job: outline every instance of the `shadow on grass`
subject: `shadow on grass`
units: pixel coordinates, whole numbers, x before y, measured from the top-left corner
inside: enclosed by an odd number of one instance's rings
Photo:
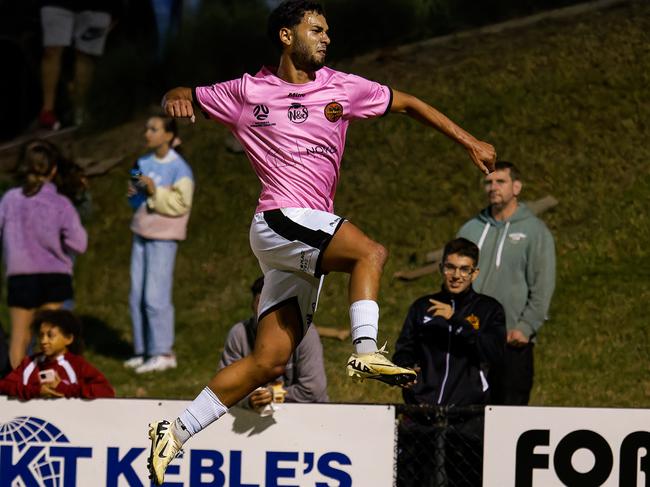
[[[132,345],[121,337],[117,331],[109,326],[106,322],[90,315],[80,315],[83,326],[83,335],[86,348],[98,354],[113,358],[124,359],[132,355]]]

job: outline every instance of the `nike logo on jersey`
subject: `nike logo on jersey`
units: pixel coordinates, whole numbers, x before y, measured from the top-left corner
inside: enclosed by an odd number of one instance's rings
[[[429,316],[424,316],[423,320],[422,321],[423,324],[426,324],[433,320],[433,317]]]

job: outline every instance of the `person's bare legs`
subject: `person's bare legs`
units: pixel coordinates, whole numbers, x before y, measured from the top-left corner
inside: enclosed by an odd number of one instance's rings
[[[31,329],[31,324],[37,311],[37,309],[30,309],[15,307],[9,307],[10,319],[12,328],[10,342],[10,363],[12,368],[16,368],[24,358],[31,341],[32,336]],[[38,309],[58,309],[62,308],[62,303],[46,303]]]
[[[347,371],[349,376],[364,379],[376,379],[391,385],[398,385],[415,380],[414,370],[397,366],[384,356],[385,348],[377,349],[379,310],[377,299],[381,276],[388,256],[388,251],[380,244],[372,240],[353,224],[346,222],[337,231],[325,251],[321,265],[325,272],[335,271],[350,273],[349,291],[351,334],[355,351],[348,360]]]
[[[234,405],[256,388],[269,382],[282,375],[291,355],[302,338],[302,328],[299,311],[294,305],[288,304],[264,316],[259,323],[255,345],[252,354],[241,359],[218,371],[210,382],[208,386],[227,407]]]
[[[95,57],[79,51],[75,52],[75,73],[71,96],[74,105],[75,115],[75,124],[80,125],[83,120],[83,114],[85,106],[86,98],[92,79],[94,69]]]
[[[380,281],[384,266],[388,256],[387,250],[380,244],[372,240],[353,224],[346,222],[338,229],[324,252],[321,264],[324,272],[338,271],[350,274],[348,295],[349,293],[351,332],[353,345],[357,354],[369,354],[377,351],[377,343],[379,312],[377,300]]]
[[[384,266],[388,257],[388,251],[380,244],[367,237],[361,230],[350,222],[345,222],[335,234],[326,249],[322,259],[321,266],[324,272],[344,272],[350,274],[349,289],[349,304],[362,300],[377,300],[380,281]]]
[[[25,356],[31,340],[31,331],[30,327],[36,310],[16,307],[9,307],[11,326],[11,333],[9,350],[10,362],[12,369],[15,369],[21,362]]]
[[[258,387],[282,375],[291,354],[300,341],[302,334],[300,312],[294,304],[288,304],[262,317],[259,323],[255,345],[252,354],[218,371],[208,385],[173,423],[166,421],[156,421],[150,424],[149,436],[152,442],[148,463],[149,474],[155,485],[162,485],[167,466],[181,448],[184,442],[226,413],[227,409],[235,404]]]
[[[42,111],[54,111],[56,96],[56,92],[61,70],[61,59],[64,47],[62,46],[45,46],[43,52],[41,62],[41,81],[43,102]]]

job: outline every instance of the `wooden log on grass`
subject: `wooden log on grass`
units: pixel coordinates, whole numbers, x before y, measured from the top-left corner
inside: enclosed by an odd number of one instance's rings
[[[442,259],[443,249],[441,248],[427,253],[425,257],[426,265],[410,270],[397,271],[393,275],[394,278],[408,281],[417,279],[426,275],[433,273],[438,267],[439,263]],[[550,195],[531,202],[526,202],[526,204],[533,214],[538,215],[554,207],[558,204],[558,200]]]

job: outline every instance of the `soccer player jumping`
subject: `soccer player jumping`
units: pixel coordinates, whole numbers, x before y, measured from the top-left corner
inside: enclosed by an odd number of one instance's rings
[[[475,138],[432,107],[417,98],[363,78],[323,67],[330,40],[323,9],[318,3],[306,0],[291,0],[281,4],[269,15],[268,30],[270,38],[282,48],[278,68],[264,67],[255,75],[193,89],[181,87],[166,92],[162,102],[165,111],[173,117],[193,118],[195,105],[207,116],[227,126],[242,144],[262,187],[258,205],[250,227],[250,243],[266,279],[258,309],[259,328],[253,353],[219,371],[191,404],[174,422],[157,421],[150,423],[151,448],[148,467],[156,484],[162,484],[166,467],[187,440],[223,415],[227,409],[256,388],[279,377],[313,317],[323,276],[330,272],[344,272],[350,274],[349,295],[352,338],[355,350],[347,364],[348,374],[359,378],[376,379],[392,385],[412,382],[415,371],[394,365],[377,346],[378,316],[377,293],[387,251],[350,222],[333,213],[333,203],[348,126],[351,120],[381,116],[389,112],[404,113],[441,132],[465,148],[474,164],[485,173],[492,171],[497,154],[492,146]]]

